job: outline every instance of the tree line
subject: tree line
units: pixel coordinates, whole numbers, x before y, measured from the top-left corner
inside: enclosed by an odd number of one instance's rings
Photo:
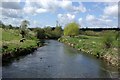
[[[38,39],[56,39],[60,38],[63,34],[63,31],[62,26],[58,25],[60,26],[56,25],[55,27],[48,26],[43,28],[39,27],[33,28],[29,28],[28,25],[30,25],[29,21],[25,20],[23,20],[18,28],[18,26],[12,26],[11,24],[7,25],[6,25],[1,22],[0,23],[0,28],[7,29],[15,29],[19,30],[20,35],[21,33],[22,38],[25,38],[27,35],[28,31],[33,31],[36,35],[34,36]]]

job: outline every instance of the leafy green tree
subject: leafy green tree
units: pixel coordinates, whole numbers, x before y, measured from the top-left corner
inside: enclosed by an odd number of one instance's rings
[[[75,36],[79,35],[79,24],[76,23],[76,22],[72,22],[68,24],[67,24],[64,29],[64,35],[67,36]]]
[[[24,20],[21,22],[20,29],[20,33],[22,36],[23,39],[26,35],[27,33],[27,28],[30,23],[28,22],[30,21]]]

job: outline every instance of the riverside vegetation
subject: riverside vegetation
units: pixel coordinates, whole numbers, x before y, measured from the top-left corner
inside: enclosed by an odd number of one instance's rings
[[[0,54],[2,57],[3,64],[12,60],[16,59],[16,57],[23,56],[29,54],[33,52],[39,47],[43,46],[44,44],[44,40],[47,39],[56,39],[60,37],[62,33],[62,31],[61,27],[57,26],[54,28],[49,27],[41,28],[27,28],[27,27],[29,23],[27,20],[23,20],[25,21],[22,21],[20,27],[15,27],[11,25],[6,25],[2,23],[0,25],[0,31],[2,35],[1,36],[0,43],[1,47],[0,49],[2,54]]]
[[[78,30],[77,30],[79,26],[78,24],[73,22],[74,23],[70,23],[67,25],[66,26],[64,30],[64,36],[63,36],[57,40],[59,40],[59,41],[64,43],[72,47],[77,49],[77,50],[85,52],[89,54],[91,54],[108,62],[108,63],[113,65],[114,66],[119,66],[118,57],[119,59],[118,55],[118,51],[120,48],[119,43],[118,43],[120,39],[119,31],[113,30],[105,30],[97,32],[89,30],[85,31],[79,31],[78,33]],[[77,32],[73,32],[73,31],[75,31]],[[72,29],[74,28],[74,30]]]
[[[113,65],[118,66],[119,65],[118,58],[118,51],[120,48],[119,44],[118,43],[120,39],[119,31],[115,30],[103,30],[98,32],[90,30],[86,30],[86,31],[79,30],[79,26],[76,22],[72,22],[72,23],[67,24],[64,29],[63,31],[61,27],[61,26],[56,25],[56,27],[52,27],[48,26],[44,28],[29,28],[15,27],[11,25],[6,25],[2,23],[0,26],[0,32],[2,32],[1,39],[0,38],[0,43],[2,46],[0,50],[1,50],[2,59],[4,62],[9,61],[12,57],[12,59],[17,57],[20,56],[29,54],[36,50],[39,46],[40,47],[44,45],[44,40],[49,39],[58,39],[58,41],[62,42],[75,48],[78,50],[91,54],[97,57],[107,61],[109,63]],[[29,22],[25,20],[20,24],[26,27],[29,23]]]

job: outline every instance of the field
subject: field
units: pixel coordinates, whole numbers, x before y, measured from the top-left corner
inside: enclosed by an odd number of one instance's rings
[[[97,32],[94,32],[94,35],[88,34],[90,35],[85,34],[87,35],[82,35],[84,34],[77,36],[74,37],[64,36],[59,39],[60,42],[63,42],[77,49],[78,50],[91,54],[97,57],[104,58],[108,61],[109,61],[114,64],[116,64],[118,61],[118,51],[119,47],[118,42],[119,39],[117,38],[116,40],[117,33],[116,35],[116,31],[107,31],[104,33],[102,32],[98,34]],[[108,48],[107,49],[106,45],[109,41],[110,43],[110,47]],[[96,37],[95,34],[95,33],[97,33]]]
[[[36,46],[36,38],[33,36],[36,34],[31,31],[29,31],[29,34],[24,42],[20,42],[21,37],[22,38],[19,32],[19,30],[13,29],[4,29],[0,28],[0,32],[2,32],[1,38],[0,41],[0,45],[3,46],[7,46],[8,48],[7,49],[1,48],[1,52],[3,53],[7,52],[12,51],[17,48],[25,48],[33,46]]]

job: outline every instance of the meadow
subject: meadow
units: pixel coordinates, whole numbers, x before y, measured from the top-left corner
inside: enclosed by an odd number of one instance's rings
[[[118,42],[120,40],[119,37],[119,32],[114,30],[112,30],[108,31],[110,30],[106,31],[97,32],[91,31],[87,31],[82,33],[78,36],[71,37],[67,36],[64,36],[60,38],[59,37],[59,41],[71,46],[77,49],[78,50],[91,54],[97,57],[98,58],[99,58],[103,59],[107,61],[111,64],[118,65],[118,49],[120,49]]]
[[[1,48],[2,54],[12,51],[18,48],[25,48],[33,46],[33,47],[38,45],[36,43],[36,38],[34,36],[35,34],[31,31],[30,31],[28,36],[24,42],[20,42],[21,36],[19,32],[19,29],[4,29],[0,28],[0,32],[2,32],[1,38],[2,37],[0,40],[0,46],[1,44],[3,48]]]

